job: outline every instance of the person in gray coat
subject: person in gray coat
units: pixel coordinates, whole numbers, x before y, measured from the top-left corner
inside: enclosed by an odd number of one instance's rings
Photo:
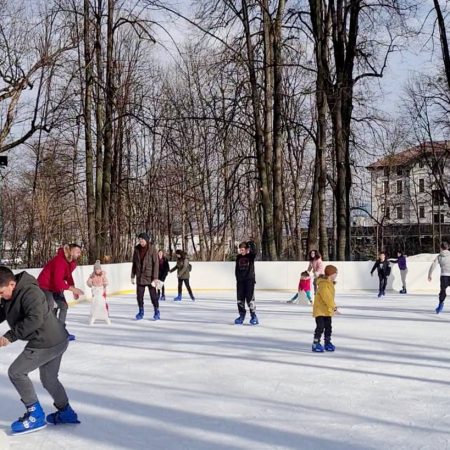
[[[65,423],[79,423],[77,415],[70,406],[66,392],[58,377],[59,370],[62,357],[68,346],[68,334],[63,323],[58,320],[48,302],[45,295],[38,285],[37,280],[26,272],[22,272],[16,275],[8,268],[0,266],[0,323],[6,320],[10,328],[0,339],[0,347],[4,347],[18,340],[23,340],[28,342],[21,354],[14,361],[9,368],[8,375],[26,408],[25,415],[10,425],[14,435],[38,430],[45,427],[47,422],[56,424]],[[42,385],[52,397],[57,411],[46,418],[28,374],[39,368]]]
[[[448,242],[443,242],[441,243],[439,255],[435,258],[429,270],[428,276],[428,280],[431,281],[432,279],[432,274],[438,263],[441,269],[440,283],[439,302],[438,306],[435,309],[436,314],[439,314],[443,309],[446,296],[446,290],[450,285],[450,255],[449,246]]]
[[[146,233],[138,234],[139,244],[135,247],[132,261],[131,282],[135,285],[135,277],[137,286],[136,289],[138,306],[139,310],[135,317],[137,321],[143,319],[144,315],[144,296],[146,287],[148,288],[154,311],[153,320],[160,320],[159,302],[156,287],[159,282],[159,263],[157,251],[150,241],[150,236]]]
[[[182,286],[184,282],[189,294],[192,301],[196,301],[191,288],[189,280],[190,276],[191,266],[185,252],[181,250],[176,250],[177,264],[169,271],[172,272],[177,271],[178,283],[178,295],[174,299],[174,301],[182,301]]]

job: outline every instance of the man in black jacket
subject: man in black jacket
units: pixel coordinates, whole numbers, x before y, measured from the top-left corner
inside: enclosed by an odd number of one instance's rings
[[[387,279],[391,272],[391,266],[389,261],[386,257],[386,254],[383,252],[379,252],[379,257],[374,264],[371,271],[371,277],[376,269],[378,274],[379,280],[379,289],[378,298],[384,296],[387,284]]]
[[[151,242],[148,234],[146,232],[138,234],[139,244],[135,247],[132,262],[131,281],[134,285],[136,277],[137,287],[136,292],[139,311],[136,315],[136,320],[141,320],[144,316],[144,295],[147,286],[154,309],[154,313],[153,320],[160,320],[159,303],[157,292],[155,287],[159,276],[159,262],[157,253],[155,248]]]
[[[58,320],[51,309],[42,290],[38,287],[37,280],[26,272],[22,272],[16,275],[8,268],[0,266],[0,323],[6,320],[10,326],[10,330],[0,337],[0,347],[4,347],[17,340],[23,340],[28,342],[23,351],[10,366],[8,374],[27,410],[24,416],[12,423],[11,428],[14,434],[25,433],[38,430],[46,426],[45,415],[39,402],[33,385],[28,374],[39,368],[41,381],[44,387],[52,396],[57,412],[47,415],[47,421],[54,424],[65,423],[78,423],[77,415],[70,406],[68,398],[64,388],[58,378],[58,374],[62,356],[68,345],[68,334],[63,323]]]
[[[255,278],[255,273],[254,262],[256,257],[256,253],[250,249],[255,249],[253,241],[249,242],[242,242],[239,246],[239,253],[236,258],[235,273],[237,285],[237,304],[239,313],[239,317],[235,319],[235,324],[239,325],[244,323],[246,312],[246,302],[247,304],[251,315],[250,324],[256,326],[259,322],[256,314],[256,310],[254,294]]]

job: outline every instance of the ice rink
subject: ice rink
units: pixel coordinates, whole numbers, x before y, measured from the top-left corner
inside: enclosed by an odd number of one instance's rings
[[[197,292],[197,302],[161,302],[161,322],[150,321],[152,307],[147,298],[145,320],[133,321],[137,309],[134,295],[109,298],[112,325],[88,325],[89,303],[81,303],[69,310],[68,329],[77,336],[64,356],[60,377],[82,424],[51,427],[25,436],[0,436],[0,450],[94,450],[108,449],[191,450],[342,449],[450,449],[450,309],[437,316],[434,312],[438,296],[389,294],[379,301],[374,292],[342,293],[337,290],[337,301],[342,313],[333,320],[333,341],[336,346],[336,353],[312,354],[311,347],[314,324],[310,307],[286,304],[289,293],[256,291],[259,326],[241,325],[232,324],[237,314],[234,292]],[[7,377],[7,368],[24,346],[22,341],[0,350],[0,427],[7,434],[11,422],[23,414],[24,409]],[[39,384],[39,373],[34,373],[38,394],[46,413],[53,411],[52,400]],[[1,334],[8,328],[2,323]]]

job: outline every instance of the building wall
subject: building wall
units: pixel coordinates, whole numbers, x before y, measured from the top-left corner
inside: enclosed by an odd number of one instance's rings
[[[385,175],[385,168],[373,169],[371,173],[372,211],[372,215],[380,222],[384,224],[433,224],[433,214],[443,214],[444,218],[444,223],[450,223],[450,212],[449,207],[445,204],[440,206],[432,203],[432,191],[437,188],[433,175],[429,166],[418,162],[401,167],[402,173],[400,176],[397,172],[397,167],[390,167],[389,175]],[[403,209],[403,218],[398,218],[396,208],[401,205]],[[402,182],[402,193],[397,193],[397,183]],[[450,162],[445,168],[445,173],[450,176]],[[422,205],[424,209],[424,217],[420,218],[420,208]],[[424,192],[420,192],[420,180],[423,180]],[[389,182],[389,192],[385,194],[385,183]],[[390,210],[390,218],[387,218],[385,212],[388,206]]]

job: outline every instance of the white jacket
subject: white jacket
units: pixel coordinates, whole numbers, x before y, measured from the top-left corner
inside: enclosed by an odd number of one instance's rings
[[[431,277],[432,273],[434,270],[437,264],[439,263],[441,270],[441,276],[450,276],[450,250],[441,250],[440,253],[435,259],[430,267],[428,276]]]

